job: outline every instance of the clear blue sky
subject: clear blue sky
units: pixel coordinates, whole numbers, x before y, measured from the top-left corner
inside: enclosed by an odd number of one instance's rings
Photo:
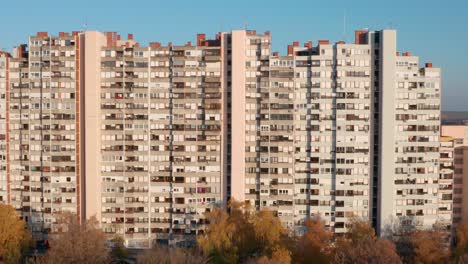
[[[421,62],[431,61],[436,66],[443,67],[443,110],[468,110],[468,0],[394,0],[390,1],[372,0],[327,0],[323,1],[303,0],[223,0],[212,1],[208,0],[151,0],[143,1],[99,0],[63,1],[51,0],[2,1],[0,9],[0,47],[7,50],[20,43],[24,43],[28,36],[38,31],[47,31],[55,34],[60,31],[81,30],[86,22],[88,30],[117,31],[123,34],[134,33],[136,39],[141,42],[158,41],[165,43],[171,41],[181,44],[189,40],[194,41],[196,33],[207,33],[210,37],[217,32],[243,28],[247,24],[249,29],[255,29],[260,32],[271,30],[274,49],[284,53],[288,43],[297,40],[303,42],[308,40],[329,39],[333,41],[341,40],[344,34],[343,17],[346,12],[346,41],[353,41],[353,30],[363,28],[378,29],[392,27],[398,30],[398,50],[409,51],[421,57]]]

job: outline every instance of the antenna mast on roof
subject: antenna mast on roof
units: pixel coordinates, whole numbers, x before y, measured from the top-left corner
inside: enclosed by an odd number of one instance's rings
[[[347,42],[346,41],[346,9],[344,9],[343,22],[343,41]]]
[[[87,29],[87,25],[88,27],[87,23],[87,19],[85,17],[84,22],[84,24],[82,26],[83,30],[81,31],[86,31]]]

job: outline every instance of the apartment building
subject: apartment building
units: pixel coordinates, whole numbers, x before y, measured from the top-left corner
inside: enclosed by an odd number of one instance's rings
[[[40,239],[44,232],[56,232],[60,225],[54,226],[57,213],[68,212],[80,215],[80,183],[81,179],[80,164],[80,108],[79,55],[78,34],[61,34],[57,37],[50,36],[45,32],[40,32],[35,36],[30,37],[27,46],[23,45],[15,50],[14,57],[9,60],[9,86],[7,92],[7,143],[8,155],[7,173],[9,180],[9,203],[20,211],[24,219],[30,226],[35,237]]]
[[[395,222],[413,225],[420,228],[431,228],[438,220],[437,210],[438,205],[439,153],[441,77],[440,69],[432,67],[432,63],[426,63],[421,69],[418,57],[408,52],[398,52],[396,46],[396,30],[384,30],[367,34],[367,41],[371,43],[373,60],[373,134],[374,155],[373,164],[373,195],[375,216],[373,221],[378,232],[382,233]],[[357,32],[356,36],[365,39],[362,32]]]
[[[181,241],[189,235],[196,235],[203,231],[206,222],[204,214],[217,205],[222,205],[223,190],[222,129],[223,103],[221,42],[217,39],[209,42],[200,34],[197,45],[188,44],[181,46],[171,45],[163,46],[159,43],[151,43],[149,47],[141,47],[135,43],[127,45],[114,45],[108,42],[98,55],[100,62],[100,108],[98,117],[100,125],[100,179],[101,192],[98,211],[104,231],[111,234],[122,234],[132,247],[149,246],[152,239]],[[83,33],[85,44],[88,48],[87,33]]]
[[[369,45],[346,44],[342,42],[334,44],[321,40],[315,48],[309,41],[302,48],[297,41],[288,46],[288,55],[280,56],[277,52],[270,56],[271,40],[269,33],[260,36],[254,31],[232,31],[232,106],[232,145],[240,147],[231,150],[232,199],[248,201],[258,209],[265,208],[275,211],[285,225],[291,228],[300,227],[304,220],[314,215],[320,215],[334,232],[345,232],[347,219],[354,217],[370,218],[370,142],[371,102],[370,49]]]
[[[438,211],[439,223],[447,227],[452,227],[452,222],[455,222],[455,214],[453,206],[454,176],[454,140],[452,137],[442,136],[440,138],[440,148],[439,191],[438,200],[439,198],[439,206]]]
[[[8,195],[7,192],[7,187],[8,185],[6,169],[7,164],[6,159],[6,124],[5,120],[7,111],[6,110],[6,95],[8,75],[8,60],[9,54],[0,50],[0,203],[6,203]]]
[[[316,47],[310,41],[300,48],[298,42],[288,45],[288,56],[268,55],[271,46],[269,34],[257,35],[255,31],[232,31],[232,86],[246,89],[232,89],[232,105],[241,107],[239,112],[232,109],[232,146],[242,146],[231,152],[232,197],[238,200],[251,202],[258,209],[265,207],[275,211],[287,227],[299,227],[302,221],[315,214],[320,214],[335,233],[346,232],[346,224],[350,217],[371,218],[378,232],[404,217],[406,223],[422,227],[430,227],[437,222],[440,103],[440,71],[429,63],[420,69],[418,58],[408,52],[398,53],[396,47],[396,33],[393,29],[374,32],[357,31],[355,44],[340,42],[332,44],[326,40],[319,41]]]
[[[468,126],[460,125],[443,125],[441,131],[442,138],[450,138],[453,143],[453,153],[450,160],[452,164],[453,190],[453,225],[456,226],[464,221],[468,221],[468,193],[465,191],[468,187],[467,187],[468,167]]]
[[[102,33],[93,31],[65,33],[54,36],[41,32],[29,38],[29,43],[16,49],[8,62],[6,84],[6,171],[7,201],[17,208],[36,233],[61,230],[55,216],[62,212],[76,213],[82,220],[95,215],[108,236],[122,235],[128,247],[148,247],[155,241],[174,243],[193,242],[196,235],[202,234],[206,224],[205,214],[217,206],[224,206],[231,199],[250,203],[255,210],[270,209],[293,231],[302,232],[302,223],[309,218],[319,214],[334,233],[346,232],[349,219],[356,217],[370,219],[379,233],[396,220],[406,219],[404,223],[429,228],[438,221],[443,196],[439,172],[440,71],[429,63],[420,69],[418,57],[396,52],[396,30],[356,31],[355,43],[319,41],[315,45],[311,40],[302,46],[296,41],[289,45],[285,55],[273,52],[270,33],[259,34],[251,29],[217,33],[215,39],[206,39],[206,34],[198,34],[196,42],[179,45],[150,42],[148,46],[141,46],[130,33],[125,41],[115,32]]]
[[[174,241],[201,232],[205,224],[205,213],[222,202],[222,134],[221,44],[219,40],[206,40],[199,36],[199,45],[176,46],[153,43],[148,47],[140,47],[129,34],[129,40],[121,40],[118,34],[92,32],[67,34],[61,32],[57,38],[42,31],[29,39],[29,51],[22,45],[10,61],[9,129],[10,203],[17,208],[39,239],[44,231],[53,232],[61,230],[56,217],[61,212],[75,213],[83,219],[96,216],[109,236],[121,234],[129,247],[148,247],[153,239]]]

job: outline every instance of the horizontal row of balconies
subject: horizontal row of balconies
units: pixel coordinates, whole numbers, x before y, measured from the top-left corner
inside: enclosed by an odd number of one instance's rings
[[[152,218],[144,217],[138,217],[140,218],[132,217],[113,217],[110,222],[108,221],[104,221],[100,222],[103,224],[120,224],[124,223],[129,224],[138,224],[159,223],[169,223],[172,221],[168,218],[158,218],[150,217]],[[208,223],[204,217],[203,218],[195,219],[191,219],[188,223],[189,225],[193,226],[200,225],[204,225]],[[174,220],[173,224],[179,224],[180,220]],[[194,215],[196,218],[196,215],[191,213],[187,213],[187,215]],[[204,215],[197,214],[199,217]]]
[[[193,226],[187,226],[180,224],[176,224],[172,226],[171,232],[168,228],[151,228],[151,234],[157,234],[157,239],[165,239],[165,240],[169,239],[169,235],[173,237],[178,235],[183,237],[184,240],[187,239],[187,235],[201,235],[204,233],[204,229],[198,230],[193,230]],[[149,229],[145,228],[141,228],[137,230],[133,229],[134,228],[130,228],[124,232],[124,237],[127,239],[136,238],[148,238]],[[118,233],[120,234],[123,232],[117,232],[116,230],[112,229],[109,230],[104,228],[104,233],[109,234],[114,234]],[[167,236],[160,236],[165,235]]]
[[[252,195],[253,194],[264,196],[268,196],[268,199],[273,199],[277,196],[285,198],[286,197],[294,197],[302,195],[321,196],[330,196],[339,197],[344,196],[348,197],[361,196],[368,196],[365,192],[361,190],[322,190],[322,194],[320,189],[301,189],[300,194],[294,194],[281,193],[281,189],[261,189],[263,190],[267,190],[267,192],[262,192],[261,190],[253,189],[249,189],[248,194]],[[368,186],[363,186],[363,189],[368,189]]]
[[[200,131],[213,132],[217,132],[221,131],[221,125],[211,124],[202,125],[180,124],[174,124],[172,125],[165,125],[161,128],[155,129],[150,129],[153,131],[161,131],[165,130],[170,131],[168,130],[177,131]],[[117,130],[124,130],[124,128],[123,124],[116,124],[114,125],[105,125],[103,129],[104,130],[110,131]],[[213,123],[221,123],[218,121],[210,121]]]
[[[163,143],[163,145],[170,145],[169,135],[164,135],[149,133],[149,141],[146,139],[136,138],[139,137],[148,135],[145,132],[133,131],[128,131],[128,132],[116,135],[117,134],[110,133],[111,137],[110,141],[113,142],[126,141],[130,141],[137,144],[142,143],[158,144]],[[212,145],[217,144],[221,141],[220,135],[214,136],[201,135],[196,133],[191,135],[185,135],[183,141],[174,141],[174,144],[195,145],[199,142],[202,142],[208,145]],[[105,142],[110,140],[101,140]],[[107,133],[103,133],[103,135],[107,135]],[[190,142],[195,142],[192,144],[188,143]]]
[[[114,102],[115,103],[101,104],[101,109],[117,109],[120,111],[125,111],[130,113],[133,110],[149,110],[148,105],[147,107],[144,103],[138,104],[125,102],[121,103],[126,105],[122,106],[121,105]],[[213,112],[219,113],[219,110],[222,109],[220,103],[208,103],[203,106],[199,106],[198,109],[203,109],[207,111],[213,110],[217,110]],[[184,106],[186,107],[175,108],[177,107],[172,107],[173,111],[182,110],[188,110],[192,109],[188,106]],[[172,108],[168,105],[164,108],[158,110],[168,110]],[[182,111],[180,112],[183,113]]]
[[[161,212],[150,212],[153,214],[160,214],[171,213],[175,215],[195,215],[196,213],[195,211],[191,211],[196,207],[193,205],[173,202],[175,207],[167,207]],[[131,213],[139,214],[144,213],[149,214],[148,210],[149,206],[127,207],[111,207],[103,208],[102,213],[105,214],[133,214]],[[205,208],[205,212],[209,212],[214,204],[212,203],[208,203],[202,208]],[[169,201],[165,203],[169,206]],[[183,205],[183,207],[179,206]],[[199,205],[202,206],[202,204]]]

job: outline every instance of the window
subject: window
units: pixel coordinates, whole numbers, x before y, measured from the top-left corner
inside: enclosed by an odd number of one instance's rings
[[[134,53],[134,57],[144,57],[144,52],[142,51],[135,51]]]
[[[455,154],[458,154],[462,155],[464,153],[464,149],[462,148],[459,148],[455,149]]]

